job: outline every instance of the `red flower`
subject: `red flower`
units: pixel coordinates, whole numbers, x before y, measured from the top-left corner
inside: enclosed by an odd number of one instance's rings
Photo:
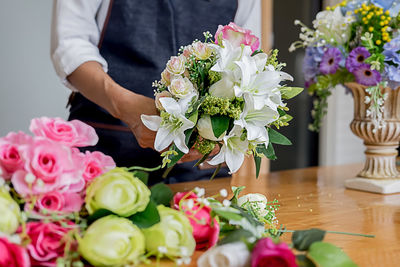
[[[282,243],[276,244],[269,238],[264,238],[259,240],[253,250],[252,255],[251,263],[251,267],[297,267],[295,256],[287,245],[288,244]]]
[[[193,228],[193,236],[196,242],[196,250],[210,248],[216,244],[218,240],[220,227],[216,219],[211,217],[211,208],[208,206],[202,205],[198,201],[197,195],[192,192],[183,192],[177,193],[174,197],[174,207],[175,209],[184,211],[190,222]]]
[[[0,267],[29,267],[30,265],[29,256],[25,248],[13,243],[10,243],[6,238],[2,237],[0,239]]]

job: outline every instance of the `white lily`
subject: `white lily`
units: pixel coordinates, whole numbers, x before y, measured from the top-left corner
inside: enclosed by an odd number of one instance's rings
[[[279,118],[279,114],[277,111],[266,105],[260,109],[256,109],[254,103],[254,99],[249,96],[248,94],[244,94],[244,98],[245,102],[244,110],[239,120],[234,121],[234,124],[246,129],[247,131],[247,139],[251,141],[256,140],[265,144],[268,145],[269,139],[267,130],[266,126]]]
[[[221,72],[225,73],[227,75],[232,76],[232,80],[237,80],[240,76],[240,71],[235,63],[236,61],[240,61],[244,56],[250,56],[252,53],[251,48],[248,46],[240,47],[242,46],[236,47],[232,46],[230,42],[223,40],[222,42],[223,46],[214,46],[216,50],[218,55],[218,59],[215,65],[211,69],[212,71]]]
[[[229,135],[224,136],[223,141],[223,145],[221,148],[219,153],[212,159],[208,163],[212,165],[217,165],[226,162],[229,169],[231,173],[236,172],[241,166],[244,160],[245,153],[247,152],[248,146],[249,143],[247,139],[243,140],[241,138],[241,134],[243,133],[243,129],[239,126],[235,125],[229,134]]]
[[[218,81],[212,85],[211,86],[209,90],[210,95],[217,97],[224,98],[232,99],[235,97],[234,86],[234,82],[233,77],[234,76],[223,73],[222,76],[221,80]]]
[[[281,95],[279,88],[282,81],[287,80],[293,80],[293,78],[287,73],[274,70],[273,66],[267,66],[266,70],[261,71],[261,64],[267,60],[256,56],[252,57],[245,57],[240,61],[235,62],[239,67],[241,71],[241,83],[234,86],[235,96],[240,97],[247,92],[254,100],[255,109],[260,109],[267,105],[275,110],[278,106],[282,104]]]
[[[161,151],[167,148],[172,142],[176,145],[178,149],[184,153],[188,153],[189,150],[185,143],[185,131],[194,127],[196,124],[185,117],[185,113],[187,109],[189,101],[186,100],[177,102],[174,98],[168,97],[164,97],[159,100],[161,104],[165,110],[167,116],[163,117],[157,116],[141,115],[141,119],[146,127],[153,131],[157,131],[154,146],[157,151]],[[193,98],[191,97],[189,100]]]

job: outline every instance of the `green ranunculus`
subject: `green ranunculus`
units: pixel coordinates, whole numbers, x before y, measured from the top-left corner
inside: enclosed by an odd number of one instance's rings
[[[130,220],[113,215],[109,215],[98,220],[91,224],[82,238],[78,237],[79,249],[79,253],[94,266],[119,266],[129,264],[137,264],[140,256],[144,254],[145,250],[145,238],[143,234],[137,226],[133,224]]]
[[[151,192],[145,184],[131,173],[121,168],[116,168],[96,178],[90,185],[87,190],[86,201],[86,208],[91,215],[98,209],[106,209],[116,214],[124,217],[128,217],[136,213],[144,210],[150,201],[150,196]]]
[[[192,234],[193,229],[187,217],[182,212],[160,205],[157,208],[161,217],[161,221],[149,228],[142,230],[146,239],[146,249],[150,252],[160,255],[164,255],[172,257],[187,257],[192,255],[194,251],[196,243]]]
[[[3,187],[0,187],[0,232],[3,232],[8,234],[12,234],[17,230],[21,216],[21,214],[20,209],[18,205],[10,195],[8,191]]]

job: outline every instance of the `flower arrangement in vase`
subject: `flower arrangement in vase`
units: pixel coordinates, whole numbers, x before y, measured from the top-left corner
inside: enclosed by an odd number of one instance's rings
[[[367,160],[364,168],[359,174],[357,179],[347,181],[347,187],[382,193],[400,192],[400,182],[394,181],[388,185],[371,179],[398,179],[400,175],[396,168],[395,161],[400,135],[400,117],[397,111],[398,95],[400,80],[400,0],[387,1],[377,0],[355,0],[343,2],[318,13],[313,23],[313,29],[309,28],[298,20],[294,23],[301,26],[300,40],[293,43],[289,49],[293,51],[301,47],[306,49],[303,65],[304,75],[309,93],[316,97],[312,114],[314,122],[309,126],[310,130],[318,131],[321,125],[322,119],[327,111],[327,99],[335,85],[342,84],[352,91],[354,99],[354,119],[351,124],[351,131],[362,139],[367,147],[366,154]]]

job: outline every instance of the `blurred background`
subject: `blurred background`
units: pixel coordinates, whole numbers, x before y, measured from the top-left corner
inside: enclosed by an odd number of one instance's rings
[[[51,17],[53,1],[49,0],[33,1],[23,0],[4,0],[0,12],[0,31],[1,41],[0,58],[1,62],[0,69],[0,136],[4,136],[10,131],[28,131],[29,123],[32,118],[42,116],[67,118],[68,112],[65,108],[70,91],[62,85],[55,73],[50,58],[50,39]],[[290,113],[294,118],[289,127],[282,128],[282,133],[292,140],[293,146],[275,146],[278,160],[271,162],[271,170],[278,170],[298,168],[320,165],[335,165],[363,161],[363,153],[362,142],[350,132],[349,124],[353,116],[353,105],[351,96],[345,94],[344,88],[337,88],[329,100],[329,106],[328,115],[323,128],[319,134],[308,131],[308,125],[311,121],[310,111],[312,106],[312,99],[305,91],[297,97],[289,101]],[[302,61],[304,54],[303,49],[289,54],[288,49],[291,43],[298,39],[299,27],[294,26],[293,21],[298,19],[311,26],[316,14],[326,5],[333,5],[335,1],[309,0],[287,0],[283,1],[261,0],[262,4],[263,43],[266,39],[269,46],[280,50],[279,59],[287,64],[285,71],[294,76],[294,82],[290,85],[303,87]]]

